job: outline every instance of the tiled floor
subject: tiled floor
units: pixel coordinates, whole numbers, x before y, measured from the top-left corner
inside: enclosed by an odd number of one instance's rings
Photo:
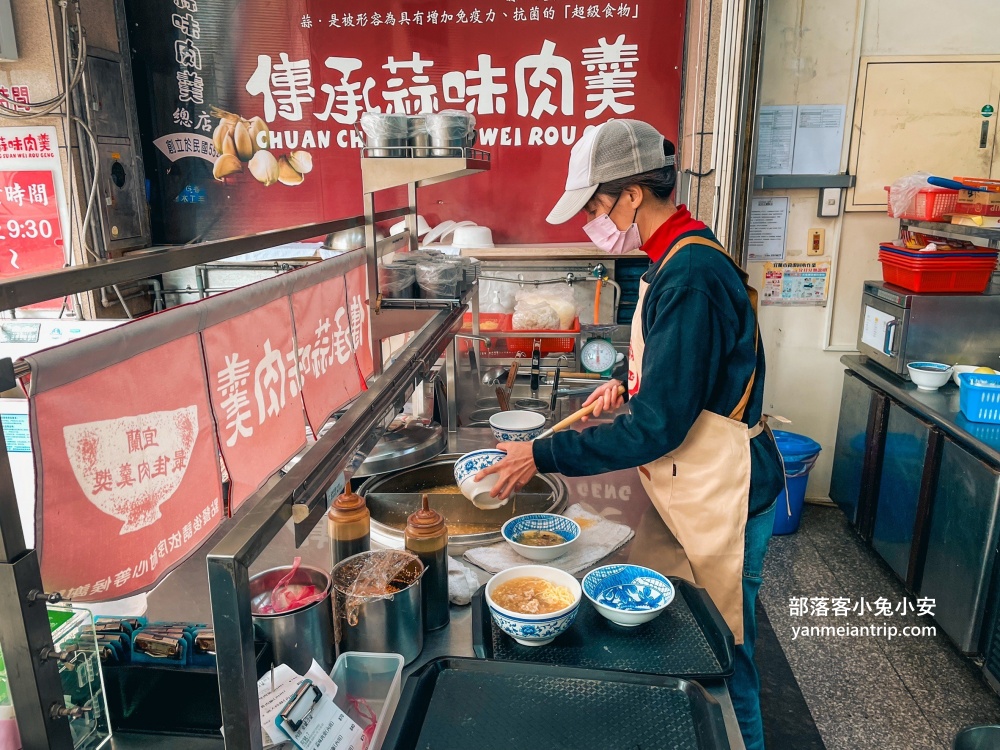
[[[828,750],[950,750],[952,738],[963,726],[1000,722],[1000,698],[985,683],[976,665],[959,655],[945,635],[888,640],[884,637],[822,637],[793,639],[793,627],[832,625],[934,625],[928,618],[911,614],[880,617],[873,612],[859,615],[852,611],[848,616],[792,616],[790,602],[793,597],[841,597],[873,603],[882,596],[897,606],[904,598],[902,586],[890,571],[849,529],[839,509],[807,506],[799,533],[771,539],[760,597]]]

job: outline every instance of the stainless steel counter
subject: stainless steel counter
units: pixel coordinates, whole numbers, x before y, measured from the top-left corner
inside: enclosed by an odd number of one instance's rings
[[[566,478],[570,504],[581,503],[586,509],[641,531],[655,512],[634,470],[583,478]],[[151,619],[209,621],[211,616],[204,554],[198,554],[179,567],[149,597],[148,615]],[[294,547],[292,526],[290,522],[255,564],[253,572],[289,562],[298,554],[306,563],[329,567],[332,562],[325,524],[321,522],[298,551]],[[444,655],[474,656],[472,645],[471,606],[453,606],[451,624],[443,630],[428,634],[420,657],[404,671],[406,676],[431,659]],[[733,707],[724,681],[703,684],[721,706],[732,749],[744,749]],[[665,541],[662,536],[640,533],[642,550],[634,540],[600,563],[625,562],[637,554],[646,560],[657,555],[657,546]],[[452,438],[450,450],[464,452],[495,444],[490,431],[482,428],[461,428]],[[113,747],[117,749],[175,747],[179,740],[175,738],[155,738],[133,735],[116,737]],[[221,740],[189,742],[185,737],[183,741],[190,750],[222,747]],[[565,411],[577,405],[570,401],[561,408]],[[481,581],[485,582],[489,575],[481,573]],[[211,549],[212,543],[203,548]]]
[[[965,447],[979,453],[996,465],[1000,465],[1000,431],[993,425],[970,422],[959,409],[960,390],[951,380],[935,392],[920,391],[913,383],[896,376],[859,355],[848,355],[841,358],[842,363],[861,378],[936,425]]]

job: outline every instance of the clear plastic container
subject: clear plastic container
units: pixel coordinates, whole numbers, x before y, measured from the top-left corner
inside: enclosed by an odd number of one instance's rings
[[[362,727],[367,726],[367,721],[359,712],[357,702],[363,700],[377,717],[374,735],[368,750],[379,750],[381,746],[398,703],[400,695],[404,658],[401,654],[360,652],[344,652],[338,658],[330,675],[338,688],[334,702]]]

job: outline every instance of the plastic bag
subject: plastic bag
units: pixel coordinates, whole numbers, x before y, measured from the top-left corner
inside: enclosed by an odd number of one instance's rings
[[[389,598],[412,585],[419,579],[423,571],[423,567],[416,555],[400,550],[377,550],[358,555],[335,568],[333,585],[338,593],[338,601],[343,601],[343,608],[337,613],[352,627],[357,625],[359,609],[366,603]]]
[[[415,265],[395,262],[382,265],[379,269],[379,287],[384,297],[395,299],[408,299],[413,297],[413,287],[416,280]]]
[[[480,305],[481,312],[495,314],[510,314],[514,312],[516,301],[516,295],[518,287],[514,284],[492,280],[484,275],[480,280]]]
[[[900,218],[912,211],[918,194],[920,190],[929,186],[927,179],[930,175],[925,172],[919,172],[896,180],[890,188],[889,199],[890,213],[895,218]]]
[[[432,138],[450,141],[455,140],[466,141],[475,130],[475,117],[464,110],[444,110],[435,114],[426,114],[425,119],[426,129]]]
[[[407,115],[370,112],[364,112],[360,119],[361,128],[370,139],[380,140],[389,139],[407,139],[409,130]]]
[[[512,323],[513,330],[568,330],[573,328],[578,311],[573,290],[569,285],[559,284],[528,290],[523,290],[518,293]]]
[[[448,259],[434,262],[421,262],[416,265],[416,279],[424,299],[457,299],[460,284],[464,277],[464,269],[460,263],[449,262]]]
[[[327,592],[319,590],[314,584],[291,584],[301,564],[301,557],[296,557],[290,570],[278,583],[272,591],[268,603],[261,606],[258,611],[261,614],[277,614],[303,608],[315,602],[325,598]]]

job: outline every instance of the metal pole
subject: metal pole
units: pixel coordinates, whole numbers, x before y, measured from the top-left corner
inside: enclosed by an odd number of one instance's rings
[[[409,233],[409,248],[411,252],[417,251],[419,246],[418,239],[418,224],[417,215],[418,211],[417,202],[417,185],[414,183],[408,183],[407,187],[409,212],[406,217],[406,226]]]
[[[28,749],[47,748],[71,750],[73,743],[68,721],[52,712],[64,707],[63,691],[56,661],[40,659],[43,649],[54,649],[48,618],[37,553],[26,548],[3,431],[0,424],[0,600],[5,604],[0,610],[0,637],[9,687],[23,746]],[[33,591],[37,599],[28,598]]]

